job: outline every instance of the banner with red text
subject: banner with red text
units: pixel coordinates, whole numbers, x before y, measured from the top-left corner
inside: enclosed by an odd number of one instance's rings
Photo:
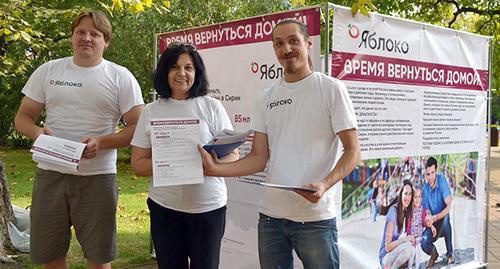
[[[427,267],[434,246],[439,254],[434,267],[459,266],[475,267],[484,262],[485,217],[486,137],[489,38],[411,21],[375,14],[353,17],[349,9],[336,7],[334,14],[334,23],[332,75],[344,81],[348,88],[358,119],[362,161],[344,181],[342,210],[343,224],[339,234],[342,268],[373,268],[397,265],[398,251],[411,251],[411,260],[405,259],[420,268]],[[418,209],[429,210],[431,206],[443,204],[447,210],[431,212],[433,223],[423,221],[415,230],[402,228],[395,231],[391,208],[401,194],[404,179],[412,183],[410,202],[402,200],[400,207],[405,208],[396,216],[402,216],[407,223],[416,219]],[[438,231],[438,236],[451,233],[451,237],[440,237],[432,243],[428,236],[434,226],[444,227],[448,219],[451,225]],[[432,157],[438,162],[434,171],[425,165]],[[404,240],[411,242],[409,248],[402,244]],[[392,231],[394,236],[385,236]],[[449,238],[447,247],[445,238]]]
[[[225,108],[236,131],[249,130],[255,95],[283,77],[283,69],[278,62],[275,56],[271,40],[271,32],[276,23],[285,18],[294,18],[298,19],[306,24],[313,41],[313,47],[310,53],[314,68],[319,69],[321,65],[320,60],[320,8],[309,8],[305,9],[261,16],[203,27],[168,33],[159,35],[160,52],[164,51],[170,42],[186,42],[194,44],[204,61],[207,71],[210,87],[209,95],[221,101]],[[259,268],[257,249],[257,232],[258,208],[260,197],[261,187],[249,184],[238,182],[234,179],[225,179],[228,187],[228,206],[226,228],[221,253],[221,268],[229,268],[250,269]],[[250,150],[252,141],[247,141],[240,149],[240,155],[244,157]],[[265,173],[260,173],[249,177],[259,181],[265,181]],[[295,268],[302,268],[298,263]]]

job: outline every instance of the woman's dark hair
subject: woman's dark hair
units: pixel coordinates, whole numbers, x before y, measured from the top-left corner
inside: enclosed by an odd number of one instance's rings
[[[206,73],[204,62],[194,46],[195,45],[184,43],[171,43],[162,54],[159,61],[156,69],[154,73],[154,87],[161,98],[169,99],[172,95],[172,91],[168,82],[168,73],[172,67],[176,64],[181,54],[188,53],[192,58],[195,70],[195,75],[194,82],[191,88],[188,92],[188,98],[193,98],[199,96],[207,95],[209,85]]]
[[[400,231],[401,232],[403,227],[406,227],[408,220],[412,215],[412,205],[414,193],[413,190],[413,185],[411,181],[409,180],[404,180],[399,193],[397,201],[397,221],[398,231]],[[411,199],[409,205],[406,209],[404,208],[403,207],[403,203],[402,203],[404,187],[407,186],[407,185],[411,187],[412,192],[411,193]]]

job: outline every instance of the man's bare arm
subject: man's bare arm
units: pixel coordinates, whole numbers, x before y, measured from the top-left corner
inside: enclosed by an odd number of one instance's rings
[[[40,127],[36,125],[36,121],[46,106],[42,103],[37,102],[30,98],[25,96],[22,101],[15,117],[14,123],[17,131],[33,140],[35,140],[41,134],[53,135],[52,131],[45,127]]]

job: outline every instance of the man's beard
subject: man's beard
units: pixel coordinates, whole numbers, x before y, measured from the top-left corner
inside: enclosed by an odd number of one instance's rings
[[[285,70],[284,70],[286,74],[294,74],[298,72],[298,70],[294,65],[290,63],[285,66]]]

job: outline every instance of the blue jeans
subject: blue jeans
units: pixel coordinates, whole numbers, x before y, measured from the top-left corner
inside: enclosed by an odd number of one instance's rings
[[[447,257],[449,257],[453,254],[452,237],[452,231],[450,222],[449,215],[446,215],[446,217],[440,220],[435,222],[434,225],[437,231],[436,237],[432,238],[432,232],[430,228],[426,228],[423,234],[422,239],[421,245],[423,250],[426,254],[431,255],[433,250],[435,247],[433,243],[440,237],[444,237],[447,251]]]
[[[259,218],[258,229],[258,241],[260,265],[262,269],[293,269],[293,257],[292,250],[295,250],[305,269],[339,268],[339,252],[337,242],[337,231],[335,218],[326,220],[310,222],[296,222],[285,219],[278,219],[267,216],[261,213]]]
[[[375,222],[376,222],[376,219],[378,211],[377,202],[374,200],[370,200],[371,216],[372,221]]]

